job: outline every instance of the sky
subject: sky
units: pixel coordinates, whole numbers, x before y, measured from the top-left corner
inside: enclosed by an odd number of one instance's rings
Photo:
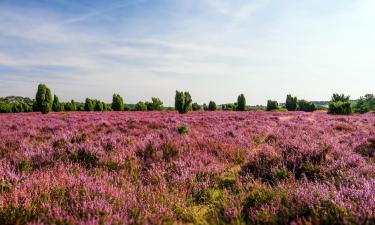
[[[87,97],[94,98],[110,102],[114,92],[122,95],[126,103],[134,103],[148,100],[152,97],[158,97],[167,105],[174,105],[175,90],[185,90],[190,92],[194,102],[205,103],[213,99],[218,104],[235,102],[239,94],[244,93],[249,105],[265,104],[269,98],[283,103],[288,93],[309,100],[329,100],[333,92],[344,93],[356,98],[375,91],[375,1],[369,0],[156,0],[0,0],[0,96],[16,95],[34,97],[38,83],[44,83],[62,100],[82,101]]]

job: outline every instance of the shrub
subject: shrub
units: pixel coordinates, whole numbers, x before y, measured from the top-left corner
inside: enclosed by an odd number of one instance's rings
[[[191,105],[192,101],[191,96],[189,93],[190,92],[184,92],[176,91],[175,102],[175,108],[180,114],[184,114],[191,110]]]
[[[267,105],[267,106],[266,110],[269,111],[275,110],[278,109],[278,105],[277,101],[268,100]]]
[[[94,111],[100,111],[98,112],[104,111],[104,105],[106,105],[102,102],[98,100],[93,101],[95,102]]]
[[[163,103],[159,98],[153,97],[152,96],[151,102],[147,102],[146,104],[147,108],[147,110],[152,111],[159,111],[163,110]]]
[[[96,167],[99,161],[99,159],[96,155],[96,154],[90,152],[83,149],[80,149],[79,151],[71,156],[71,160],[82,165],[88,169],[95,167]]]
[[[223,104],[222,106],[222,110],[227,111],[233,111],[237,110],[237,103],[235,104]]]
[[[58,97],[55,95],[54,94],[54,98],[52,106],[52,110],[55,112],[61,112],[62,110],[62,106],[60,102]]]
[[[114,94],[113,97],[112,106],[112,110],[117,111],[123,111],[124,109],[124,103],[122,97],[118,94]]]
[[[188,133],[188,128],[185,126],[180,126],[179,128],[178,126],[178,131],[180,134],[184,134]]]
[[[316,105],[311,102],[309,102],[305,100],[298,100],[298,110],[301,111],[308,112],[312,112],[316,110]]]
[[[134,110],[137,111],[147,111],[147,105],[145,103],[140,101],[141,102],[139,102],[134,106]]]
[[[350,102],[347,102],[338,101],[334,102],[330,102],[329,106],[328,113],[334,115],[348,115],[352,114],[352,106]]]
[[[346,96],[343,94],[338,94],[336,93],[332,95],[331,102],[340,102],[338,101],[344,102],[348,102],[350,100],[350,96]]]
[[[197,103],[193,103],[192,105],[192,109],[193,111],[197,111],[202,110],[202,107]]]
[[[242,94],[238,96],[237,103],[237,111],[245,111],[246,104],[246,100],[244,95]]]
[[[217,109],[216,103],[214,101],[210,101],[208,106],[208,110],[211,111],[216,111]]]
[[[77,109],[77,105],[74,100],[71,100],[71,101],[64,104],[64,111],[76,111]]]
[[[370,111],[370,106],[369,104],[365,99],[361,97],[356,103],[354,106],[354,112],[359,113],[365,113]]]
[[[85,111],[94,111],[94,105],[92,100],[88,98],[86,98],[84,108]]]
[[[45,85],[43,84],[39,84],[37,93],[36,94],[36,99],[34,107],[34,111],[41,112],[44,114],[45,114],[49,113],[52,109],[52,97],[50,89]]]
[[[0,113],[11,113],[12,111],[12,105],[8,103],[0,102]]]
[[[298,106],[298,102],[297,97],[293,97],[289,94],[288,96],[287,94],[286,102],[285,106],[288,111],[296,111]]]

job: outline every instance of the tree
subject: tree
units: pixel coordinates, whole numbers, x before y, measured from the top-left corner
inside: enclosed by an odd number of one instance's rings
[[[312,112],[316,110],[316,108],[315,104],[312,104],[314,103],[301,99],[303,100],[298,100],[298,105],[297,109],[300,111],[308,112]]]
[[[34,107],[33,107],[35,111],[44,113],[45,114],[49,113],[52,109],[52,97],[50,89],[45,85],[43,84],[39,84],[38,86],[38,90],[36,94],[36,99]]]
[[[237,111],[245,111],[246,104],[246,100],[244,95],[242,94],[238,96],[237,103]]]
[[[99,101],[100,100],[95,100],[94,103],[94,111],[98,111],[100,112],[104,111],[104,109],[103,102]]]
[[[139,102],[134,106],[134,110],[137,111],[147,111],[147,105],[145,103],[140,101],[141,102]]]
[[[175,100],[175,108],[180,114],[184,114],[191,110],[191,105],[192,101],[191,96],[189,92],[176,91]]]
[[[112,109],[115,111],[123,111],[124,109],[124,103],[122,97],[118,94],[114,94],[113,97],[112,105]]]
[[[147,110],[152,111],[159,111],[163,110],[163,103],[159,98],[153,97],[151,99],[152,101],[151,102],[147,102],[146,104],[147,108]]]
[[[62,107],[58,97],[55,95],[54,96],[52,107],[52,110],[55,112],[60,112],[62,111]]]
[[[298,102],[297,97],[293,97],[289,94],[288,93],[286,100],[285,106],[288,111],[296,111],[298,107]]]
[[[84,108],[85,111],[94,111],[94,106],[95,108],[94,104],[92,100],[88,98],[86,98]]]
[[[336,93],[332,95],[331,102],[340,102],[338,101],[344,102],[348,102],[350,100],[350,96],[346,96],[343,94],[338,94]]]
[[[210,101],[208,106],[208,110],[211,111],[216,111],[217,109],[216,103],[214,101]]]
[[[328,112],[329,114],[338,115],[348,115],[352,114],[352,105],[350,101],[350,96],[345,96],[344,94],[338,95],[340,94],[333,94],[331,101],[329,104]]]
[[[266,110],[268,111],[272,111],[278,109],[278,102],[276,101],[268,100],[267,102],[267,106]]]
[[[192,109],[193,111],[197,111],[202,110],[202,107],[197,103],[193,103],[192,105]]]
[[[354,106],[354,112],[359,113],[365,113],[370,111],[370,106],[368,101],[363,97],[361,97],[356,103]]]

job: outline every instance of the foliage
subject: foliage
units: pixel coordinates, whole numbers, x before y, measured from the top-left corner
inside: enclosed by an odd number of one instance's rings
[[[345,94],[339,94],[335,93],[332,95],[331,102],[340,102],[338,101],[344,102],[348,102],[350,100],[350,96],[345,96]]]
[[[222,110],[227,111],[233,111],[237,110],[237,103],[233,104],[233,103],[229,104],[223,104],[222,106]]]
[[[85,111],[94,111],[95,107],[93,100],[92,100],[88,98],[86,98],[84,108]]]
[[[55,95],[54,96],[52,107],[52,110],[55,112],[59,112],[63,111],[63,109],[58,97]]]
[[[286,100],[285,106],[288,111],[296,111],[298,107],[298,102],[297,97],[293,97],[289,94],[288,93]]]
[[[72,111],[77,111],[77,103],[73,100],[69,101],[71,102],[67,102],[63,104],[64,110],[65,111],[69,112]]]
[[[371,110],[375,110],[375,99],[374,95],[370,94],[366,94],[364,97],[360,97],[360,99],[355,103],[354,108],[354,112],[359,113],[365,113],[370,111]]]
[[[43,84],[39,84],[38,86],[38,90],[36,94],[36,99],[34,107],[34,111],[41,112],[44,114],[51,112],[52,108],[52,101],[53,101],[51,92],[49,88],[45,85]]]
[[[314,103],[304,100],[298,100],[298,110],[301,111],[308,112],[312,112],[316,110],[316,107]]]
[[[153,97],[152,97],[151,102],[146,102],[147,110],[150,111],[162,111],[163,109],[163,103],[159,98]]]
[[[192,101],[191,96],[189,92],[176,91],[175,100],[175,109],[181,114],[185,114],[189,111],[191,110],[191,105]]]
[[[188,129],[186,126],[180,126],[178,127],[178,131],[180,134],[184,134],[188,133],[189,130]]]
[[[192,110],[194,111],[198,111],[202,110],[202,107],[197,103],[193,103],[192,106]]]
[[[277,110],[278,108],[278,103],[277,101],[269,100],[267,102],[267,106],[266,110],[269,111]]]
[[[328,113],[334,115],[348,115],[352,114],[352,106],[351,102],[350,102],[334,101],[336,102],[331,102],[329,105]]]
[[[143,101],[142,103],[141,101],[137,103],[134,107],[134,111],[147,111],[147,106]]]
[[[115,94],[113,95],[112,106],[112,110],[117,111],[123,111],[124,109],[124,104],[123,99],[119,94]]]
[[[245,111],[246,105],[246,100],[244,95],[242,94],[241,93],[238,97],[237,102],[237,111]]]
[[[217,110],[217,106],[215,102],[214,101],[210,101],[208,105],[208,110],[211,111],[216,111]]]

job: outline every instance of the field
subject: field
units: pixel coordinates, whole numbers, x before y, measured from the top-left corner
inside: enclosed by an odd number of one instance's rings
[[[280,113],[252,112],[192,112],[183,116],[173,112],[111,112],[95,113],[75,112],[71,113],[52,113],[45,115],[35,113],[7,114],[0,115],[0,224],[46,223],[69,224],[120,224],[136,223],[163,224],[167,223],[222,224],[309,224],[375,223],[375,113],[350,116],[329,116],[325,112],[305,113],[300,112]]]

